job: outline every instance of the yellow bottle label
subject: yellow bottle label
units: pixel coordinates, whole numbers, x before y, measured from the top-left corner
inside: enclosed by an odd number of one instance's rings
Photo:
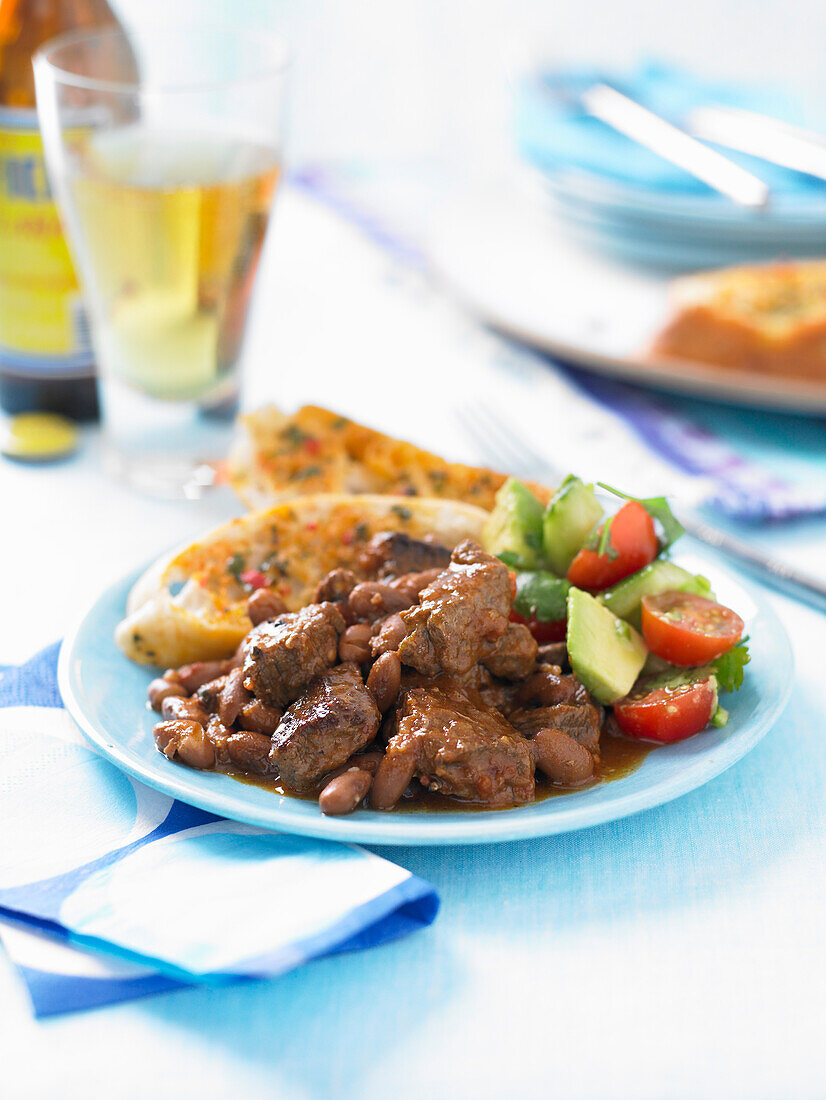
[[[0,109],[0,365],[26,375],[65,375],[89,373],[92,361],[81,297],[59,218],[47,180],[41,140],[34,111]]]

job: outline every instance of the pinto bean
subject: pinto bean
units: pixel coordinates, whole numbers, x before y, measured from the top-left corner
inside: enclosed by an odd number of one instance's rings
[[[215,767],[215,752],[203,726],[198,722],[190,720],[175,720],[156,724],[154,734],[157,745],[169,759],[176,757],[191,767],[203,770]]]
[[[392,587],[408,596],[411,604],[417,602],[421,591],[430,585],[443,570],[438,567],[420,572],[405,574],[390,582]]]
[[[196,693],[197,698],[209,713],[213,713],[217,707],[220,694],[223,689],[226,682],[226,676],[222,676],[201,686]]]
[[[244,686],[244,673],[242,668],[236,668],[227,675],[225,684],[220,694],[217,711],[222,722],[227,726],[232,726],[242,708],[251,698],[251,694]]]
[[[366,796],[372,785],[372,775],[368,772],[356,767],[352,767],[327,783],[319,796],[319,807],[325,815],[341,815],[351,813]]]
[[[416,763],[414,754],[404,754],[384,755],[374,777],[370,793],[372,808],[378,810],[391,810],[402,796],[414,775]]]
[[[186,721],[169,720],[156,723],[152,731],[157,748],[170,759],[174,758],[180,738],[184,733],[188,732],[190,727],[198,723]]]
[[[594,758],[591,752],[566,733],[556,729],[544,728],[539,730],[530,742],[537,767],[542,771],[555,783],[568,787],[581,785],[592,778],[594,769]]]
[[[372,655],[375,657],[387,652],[398,650],[401,643],[407,634],[407,628],[400,615],[395,614],[388,617],[381,626],[378,634],[373,637],[370,646]]]
[[[239,768],[244,771],[260,775],[271,774],[274,769],[269,756],[272,745],[271,739],[265,735],[249,731],[243,731],[237,733],[233,733],[227,738],[226,746],[230,761]]]
[[[374,775],[385,753],[378,751],[368,751],[366,752],[358,753],[350,757],[343,765],[329,773],[327,777],[328,782],[352,768],[357,768],[369,772],[371,776]]]
[[[208,715],[200,701],[196,698],[169,697],[162,702],[161,711],[164,720],[194,720],[206,726],[208,719]]]
[[[328,573],[318,584],[315,590],[313,601],[317,603],[326,602],[336,602],[346,600],[357,583],[356,575],[352,571],[341,568],[337,568]]]
[[[377,659],[370,670],[366,682],[366,686],[372,695],[379,709],[383,713],[388,710],[398,697],[401,681],[401,662],[397,652],[391,651],[383,654]]]
[[[187,694],[182,684],[162,678],[157,678],[151,681],[147,689],[147,696],[152,709],[160,712],[162,703],[166,698],[177,697],[182,697]]]
[[[377,582],[362,582],[353,589],[349,597],[349,608],[358,619],[373,622],[411,606],[416,600],[410,598],[407,594],[392,587],[388,584]]]
[[[217,715],[212,715],[205,730],[214,750],[217,762],[223,765],[231,763],[227,744],[229,738],[233,732],[231,728],[227,728]]]
[[[197,723],[192,723],[192,730],[181,738],[177,750],[177,756],[184,763],[193,768],[201,770],[207,770],[215,767],[216,755],[212,743],[203,727]]]
[[[338,651],[340,660],[345,663],[350,661],[361,664],[369,660],[370,654],[369,644],[372,632],[370,624],[358,623],[346,628],[340,638]]]
[[[238,722],[239,726],[244,730],[271,736],[281,719],[282,712],[279,708],[268,706],[258,699],[254,699],[242,707]]]
[[[287,607],[281,596],[272,587],[262,587],[252,593],[248,600],[247,611],[252,624],[256,625],[286,612]]]
[[[229,662],[225,660],[213,660],[184,665],[176,671],[178,677],[188,694],[192,694],[199,688],[227,672]]]

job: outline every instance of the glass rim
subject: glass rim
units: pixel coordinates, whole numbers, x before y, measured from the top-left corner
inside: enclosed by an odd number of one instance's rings
[[[207,31],[224,36],[229,35],[239,38],[254,38],[257,43],[269,40],[276,48],[272,64],[249,73],[241,73],[234,76],[178,83],[164,82],[144,85],[134,80],[114,80],[82,75],[62,66],[53,58],[56,52],[81,42],[117,38],[129,41],[129,37],[122,28],[81,29],[67,32],[52,38],[35,52],[33,62],[39,68],[48,68],[57,82],[86,90],[122,94],[131,94],[143,98],[161,95],[192,93],[266,82],[281,76],[292,63],[292,55],[284,38],[267,32],[241,31],[227,27],[166,28],[163,33],[184,33],[196,37]]]

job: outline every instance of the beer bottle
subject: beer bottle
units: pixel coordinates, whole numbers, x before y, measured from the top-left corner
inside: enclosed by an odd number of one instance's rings
[[[58,412],[76,419],[95,419],[98,413],[93,361],[81,296],[46,176],[36,112],[32,56],[43,43],[65,31],[118,24],[106,0],[0,0],[0,407],[11,413],[36,410]]]

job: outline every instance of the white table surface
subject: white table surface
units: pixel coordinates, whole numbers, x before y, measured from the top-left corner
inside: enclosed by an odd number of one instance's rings
[[[434,928],[374,951],[317,963],[274,982],[180,992],[43,1022],[33,1021],[23,987],[0,955],[0,1097],[55,1097],[549,1097],[596,1100],[826,1097],[826,921],[823,676],[824,619],[779,597],[775,604],[793,639],[799,671],[794,702],[775,731],[740,765],[699,792],[638,818],[552,840],[475,849],[385,852],[436,884],[444,903]],[[300,195],[283,194],[269,244],[249,350],[249,405],[270,398],[291,407],[304,398],[341,408],[458,456],[472,457],[454,432],[448,408],[457,384],[484,385],[478,367],[483,335],[331,215]],[[97,470],[95,433],[89,433],[81,456],[63,465],[38,468],[0,462],[0,496],[6,517],[0,554],[0,663],[16,663],[62,634],[104,585],[172,544],[234,513],[238,507],[229,494],[189,505],[153,502],[112,483]],[[824,523],[759,536],[796,561],[823,571]]]

